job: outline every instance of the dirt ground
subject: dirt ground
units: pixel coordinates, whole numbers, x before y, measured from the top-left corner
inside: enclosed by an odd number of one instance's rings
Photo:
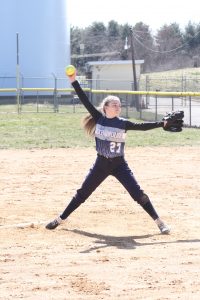
[[[199,235],[200,221],[200,147],[153,148],[140,148],[126,149],[126,158],[141,186],[149,196],[161,217],[171,226],[172,231],[170,235],[161,235],[155,224],[150,218],[115,179],[110,177],[96,190],[90,198],[71,215],[65,223],[53,231],[45,230],[45,224],[61,213],[85,177],[96,156],[95,149],[58,149],[36,150],[0,150],[0,300],[14,299],[49,300],[54,299],[79,300],[96,299],[125,300],[148,299],[152,300],[177,299],[185,300],[200,299],[200,239]]]

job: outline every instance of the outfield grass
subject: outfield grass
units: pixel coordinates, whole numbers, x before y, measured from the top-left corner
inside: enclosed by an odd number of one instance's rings
[[[49,113],[31,113],[18,115],[18,114],[9,113],[0,115],[0,149],[20,149],[43,148],[55,148],[94,147],[94,140],[86,135],[82,127],[81,122],[85,114],[86,113],[67,113],[63,114]],[[200,129],[192,129],[186,128],[180,133],[172,133],[166,132],[160,128],[156,129],[144,132],[140,131],[136,131],[128,132],[127,143],[126,142],[127,147],[143,146],[169,146],[200,145]]]
[[[160,72],[156,72],[141,74],[140,81],[140,90],[146,90],[146,89],[148,85],[148,89],[154,91],[158,90],[162,91],[187,92],[191,91],[194,92],[198,92],[199,90],[200,76],[199,78],[200,72],[200,68],[185,68],[183,69],[179,69]],[[200,101],[200,97],[195,97],[196,101]],[[148,79],[148,84],[147,81],[147,77]]]
[[[174,77],[172,78],[179,76],[188,76],[186,77],[195,76],[193,75],[197,76],[200,75],[200,67],[198,68],[184,68],[171,70],[165,71],[146,73],[147,75],[151,75],[156,76],[161,78],[165,76],[165,77],[169,76],[170,77]]]

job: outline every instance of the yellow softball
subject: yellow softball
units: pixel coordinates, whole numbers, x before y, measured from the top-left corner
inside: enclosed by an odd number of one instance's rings
[[[65,70],[65,72],[67,76],[71,76],[75,73],[76,69],[73,65],[68,65]]]

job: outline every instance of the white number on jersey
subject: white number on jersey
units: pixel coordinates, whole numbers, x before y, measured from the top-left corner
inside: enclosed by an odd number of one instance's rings
[[[111,142],[110,143],[110,152],[113,153],[120,153],[121,149],[121,143]]]

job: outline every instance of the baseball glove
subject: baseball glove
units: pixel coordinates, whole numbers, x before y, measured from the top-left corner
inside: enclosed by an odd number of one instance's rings
[[[163,129],[167,131],[174,132],[178,132],[182,131],[183,124],[184,112],[185,111],[173,111],[168,113],[163,117],[162,121],[163,120],[164,122]]]

